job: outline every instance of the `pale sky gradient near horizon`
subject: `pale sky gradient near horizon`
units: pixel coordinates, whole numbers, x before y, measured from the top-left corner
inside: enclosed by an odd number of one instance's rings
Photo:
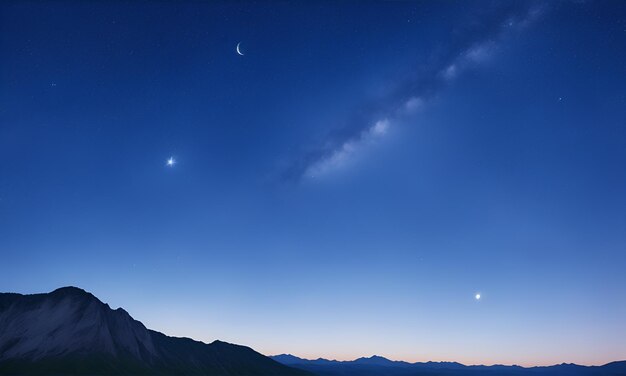
[[[546,365],[567,362],[590,365],[626,359],[626,111],[626,3],[618,1],[283,2],[103,2],[69,1],[3,1],[0,9],[0,292],[43,293],[68,285],[80,286],[115,308],[122,307],[152,330],[209,342],[216,339],[247,345],[262,353],[345,360],[374,355],[405,361],[456,361],[467,364]],[[244,56],[235,53],[239,42]]]

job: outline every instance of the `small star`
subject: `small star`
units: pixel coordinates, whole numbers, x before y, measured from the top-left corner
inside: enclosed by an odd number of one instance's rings
[[[166,166],[171,167],[173,167],[174,166],[176,162],[173,157],[170,157],[166,162]]]
[[[51,87],[56,87],[57,85],[57,84],[53,82],[53,83],[50,84]]]
[[[558,101],[562,101],[562,99],[564,98],[560,97],[559,96]]]

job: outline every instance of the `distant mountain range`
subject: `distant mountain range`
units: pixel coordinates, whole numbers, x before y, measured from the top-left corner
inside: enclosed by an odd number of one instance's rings
[[[563,364],[544,367],[532,367],[526,368],[519,366],[494,365],[490,366],[478,365],[467,366],[456,362],[420,362],[412,363],[401,361],[393,361],[379,356],[375,356],[348,361],[329,360],[321,358],[313,360],[304,359],[288,354],[283,354],[270,357],[282,364],[308,371],[321,376],[432,376],[436,375],[451,376],[498,375],[507,376],[609,376],[626,375],[626,361],[613,362],[602,366],[583,366],[572,364]]]
[[[141,322],[135,320],[121,308],[114,310],[86,291],[73,287],[65,287],[46,294],[25,295],[10,293],[0,293],[0,375],[198,375],[243,376],[311,376],[309,372],[286,366],[254,351],[250,348],[217,341],[207,344],[186,338],[169,337],[159,332],[147,329]]]

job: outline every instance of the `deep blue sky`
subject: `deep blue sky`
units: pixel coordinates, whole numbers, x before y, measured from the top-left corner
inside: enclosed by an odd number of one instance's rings
[[[452,360],[468,363],[550,364],[564,362],[599,364],[626,357],[626,32],[626,5],[621,1],[577,2],[276,2],[3,2],[0,6],[0,291],[45,292],[67,284],[83,287],[115,307],[122,306],[149,327],[174,335],[247,344],[266,354],[289,352],[301,356],[345,359],[374,354],[405,360]],[[245,56],[236,55],[235,46],[240,42]],[[177,164],[165,166],[171,156]]]

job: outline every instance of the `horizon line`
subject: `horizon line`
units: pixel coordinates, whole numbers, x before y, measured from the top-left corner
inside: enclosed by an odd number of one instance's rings
[[[507,363],[490,363],[468,364],[452,360],[420,360],[412,361],[400,359],[392,359],[385,356],[374,354],[370,356],[362,356],[354,358],[332,358],[332,359],[320,356],[318,357],[304,357],[292,354],[293,353],[279,353],[281,354],[265,355],[271,358],[282,356],[292,356],[307,361],[313,361],[322,360],[332,362],[352,362],[363,359],[381,358],[393,362],[399,362],[407,363],[412,365],[416,364],[431,363],[454,363],[469,367],[489,367],[496,366],[519,367],[528,369],[533,368],[541,368],[565,365],[572,365],[584,367],[599,367],[618,362],[626,362],[626,358],[611,361],[604,363],[588,364],[569,362],[553,363],[537,365],[505,364]]]

